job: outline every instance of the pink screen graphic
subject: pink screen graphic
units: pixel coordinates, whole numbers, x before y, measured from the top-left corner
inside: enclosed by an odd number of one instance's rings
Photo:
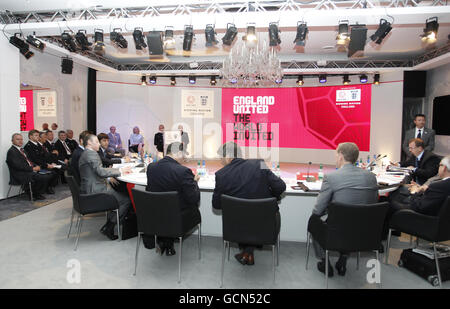
[[[371,85],[356,85],[354,86],[342,86],[291,88],[254,88],[236,89],[226,88],[222,89],[222,119],[223,141],[234,141],[243,146],[261,146],[289,148],[335,149],[340,142],[355,142],[361,151],[369,151],[370,135]]]
[[[33,129],[34,129],[34,125],[33,104],[33,90],[21,90],[20,93],[20,97],[19,101],[20,107],[20,125],[21,131],[29,131]]]

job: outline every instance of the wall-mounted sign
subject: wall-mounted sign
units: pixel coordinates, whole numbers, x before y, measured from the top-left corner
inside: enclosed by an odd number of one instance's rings
[[[57,116],[56,97],[56,92],[54,91],[40,91],[38,92],[37,93],[37,97],[38,117],[55,117]]]

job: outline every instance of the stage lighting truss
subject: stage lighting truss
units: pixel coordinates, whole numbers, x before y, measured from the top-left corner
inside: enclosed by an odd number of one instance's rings
[[[349,24],[348,20],[344,20],[339,22],[338,30],[338,34],[336,38],[337,42],[337,45],[343,46],[347,45],[350,40],[349,28]]]
[[[269,36],[269,46],[278,46],[281,42],[279,35],[280,32],[278,27],[278,23],[274,22],[270,23],[269,26],[268,30]]]
[[[77,51],[77,47],[71,34],[66,30],[61,34],[61,38],[63,46],[68,50],[71,52],[75,52]]]
[[[112,32],[110,32],[110,39],[114,44],[120,48],[124,49],[128,47],[128,43],[121,33],[122,29],[120,28],[114,28]],[[120,31],[117,31],[118,30]]]
[[[308,32],[307,23],[303,22],[304,21],[299,21],[297,24],[297,32],[296,37],[294,41],[294,44],[295,42],[297,46],[305,46],[305,42],[306,38]]]
[[[133,32],[133,40],[134,38],[135,46],[136,50],[141,50],[147,48],[147,45],[144,40],[143,32],[143,28],[137,27],[136,27]]]
[[[230,23],[228,23],[226,32],[223,38],[222,39],[223,44],[227,46],[231,46],[238,32],[236,27],[234,24]]]
[[[422,30],[425,32],[421,35],[422,39],[422,41],[430,43],[432,43],[436,42],[437,38],[438,28],[439,28],[438,17],[433,17],[426,20],[426,25],[424,29]]]
[[[173,27],[166,27],[165,30],[164,35],[164,39],[163,43],[165,51],[166,50],[170,50],[175,49],[175,46],[176,42],[174,38],[174,32]]]
[[[218,42],[218,40],[216,38],[215,26],[212,24],[207,24],[205,30],[205,38],[206,42],[205,45],[206,47],[210,47],[215,46]]]
[[[392,29],[391,25],[388,21],[384,19],[380,19],[379,27],[378,28],[374,34],[370,37],[372,41],[373,41],[377,44],[381,44],[383,40],[388,34]]]
[[[192,47],[192,45],[194,34],[193,26],[191,25],[185,25],[184,33],[183,46],[183,50],[186,51],[190,51]]]
[[[89,47],[93,44],[89,42],[86,35],[86,30],[82,30],[80,29],[75,35],[75,39],[79,46],[79,48],[83,51],[92,49]]]
[[[9,40],[10,43],[19,49],[20,53],[25,56],[26,60],[27,59],[31,58],[34,54],[33,52],[29,50],[29,45],[23,40],[18,37],[19,34],[20,36],[20,33],[15,33],[13,37],[12,35]]]

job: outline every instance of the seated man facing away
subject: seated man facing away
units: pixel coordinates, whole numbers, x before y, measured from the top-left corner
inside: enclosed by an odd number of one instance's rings
[[[441,180],[435,180],[428,185],[423,192],[418,192],[409,196],[401,201],[395,200],[390,200],[390,210],[388,214],[389,218],[395,211],[402,209],[411,209],[419,213],[431,216],[438,216],[441,207],[448,196],[450,196],[450,156],[446,156],[440,161],[438,173]]]
[[[174,142],[168,146],[166,156],[157,162],[148,166],[147,171],[147,184],[146,191],[157,192],[177,191],[179,195],[182,214],[182,220],[190,218],[197,218],[201,216],[198,208],[200,200],[200,191],[197,183],[199,179],[198,175],[195,176],[190,169],[180,164],[183,160],[183,155],[182,144],[178,142]],[[166,250],[166,255],[169,256],[176,254],[173,245],[175,239],[166,237],[158,237],[158,243],[161,250],[161,256]]]
[[[25,191],[28,195],[31,195],[30,189],[27,183],[31,182],[31,188],[33,195],[33,199],[38,200],[42,200],[46,198],[42,195],[47,189],[51,176],[39,174],[40,168],[39,166],[32,163],[27,156],[23,148],[23,138],[21,134],[15,133],[12,137],[12,145],[8,151],[6,160],[11,174],[10,175],[11,179],[16,182],[24,185]]]
[[[279,199],[281,194],[286,190],[286,184],[269,169],[262,160],[250,159],[246,160],[242,159],[242,153],[240,147],[233,142],[228,142],[219,148],[218,153],[221,158],[221,163],[225,166],[215,173],[215,187],[212,200],[212,204],[215,209],[221,209],[221,195],[224,194],[238,198],[253,199],[257,199],[275,197]],[[254,265],[254,246],[245,244],[239,244],[243,251],[234,257],[242,264]],[[277,228],[280,229],[280,220],[279,213],[277,213]]]
[[[79,167],[79,160],[81,156],[81,155],[85,149],[83,145],[83,141],[85,136],[92,133],[86,130],[82,132],[81,132],[79,136],[79,142],[78,146],[74,151],[71,158],[70,163],[70,169],[69,169],[71,176],[72,174],[79,185],[80,185],[81,181]]]
[[[131,173],[131,167],[124,167],[119,169],[107,168],[103,168],[98,152],[100,145],[97,136],[92,134],[88,134],[84,137],[83,144],[85,148],[79,160],[79,168],[81,180],[80,189],[80,193],[83,194],[106,193],[111,194],[116,198],[119,204],[119,220],[122,220],[130,208],[131,202],[128,196],[111,189],[106,180],[109,177],[117,177],[122,175]],[[113,241],[119,237],[114,235],[114,226],[121,223],[117,221],[115,212],[110,212],[106,223],[100,231]]]
[[[375,174],[363,169],[359,168],[354,165],[359,155],[359,150],[356,144],[352,143],[342,143],[338,145],[336,152],[336,166],[339,170],[325,175],[323,181],[322,186],[313,211],[313,216],[321,216],[322,221],[325,221],[327,212],[328,205],[332,202],[351,204],[368,204],[377,203],[378,199],[378,188]],[[325,273],[325,253],[318,243],[313,240],[313,243],[316,255],[321,261],[318,262],[318,271]],[[345,275],[347,255],[344,253],[340,253],[340,257],[335,266],[341,276]],[[333,269],[329,261],[329,268],[328,273],[329,277],[333,276]]]

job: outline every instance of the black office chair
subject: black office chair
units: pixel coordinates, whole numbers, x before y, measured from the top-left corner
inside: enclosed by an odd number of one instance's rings
[[[353,205],[337,203],[331,203],[328,208],[328,216],[327,221],[322,221],[321,216],[313,215],[309,218],[308,227],[307,250],[306,270],[308,265],[311,235],[325,251],[325,270],[326,286],[328,289],[328,261],[329,251],[335,251],[349,253],[358,252],[357,262],[359,265],[359,252],[370,251],[375,251],[377,259],[379,263],[379,250],[381,246],[381,240],[383,224],[388,210],[388,202],[382,203]]]
[[[132,193],[135,204],[136,210],[138,233],[135,261],[135,270],[134,275],[136,275],[140,242],[143,234],[150,235],[155,235],[155,245],[157,236],[164,237],[171,237],[179,239],[179,262],[178,283],[181,283],[181,270],[182,252],[183,236],[198,226],[198,240],[199,260],[201,257],[201,216],[198,209],[182,210],[179,204],[180,200],[178,192],[151,192],[132,189]]]
[[[29,186],[30,194],[30,200],[33,201],[33,198],[32,185],[31,181],[23,183],[18,182],[13,179],[10,166],[8,162],[6,162],[9,170],[10,175],[9,186],[9,187],[6,198],[10,197],[9,196],[9,194],[13,186],[20,186],[19,196],[24,190],[25,192],[25,186],[27,185]]]
[[[119,241],[121,238],[120,230],[119,211],[119,205],[117,199],[113,195],[105,193],[87,194],[80,194],[79,187],[75,180],[74,176],[69,176],[66,171],[65,176],[72,194],[73,206],[69,231],[67,237],[69,238],[73,222],[74,213],[77,212],[78,214],[77,223],[78,229],[75,247],[74,250],[77,250],[78,243],[82,224],[84,215],[102,212],[112,211],[116,211],[117,217],[117,225],[118,229]]]
[[[387,251],[385,261],[386,265],[388,263],[391,235],[392,230],[396,230],[402,232],[424,239],[433,243],[434,253],[435,257],[437,256],[436,243],[450,240],[450,197],[447,198],[441,208],[438,216],[430,216],[421,214],[412,210],[406,209],[400,210],[393,214],[389,223],[389,231],[387,245]],[[435,258],[437,275],[439,280],[439,286],[442,287],[441,273],[440,272],[438,258]]]
[[[277,218],[278,208],[276,197],[261,199],[246,199],[238,198],[226,195],[221,195],[222,215],[223,243],[221,278],[221,288],[223,284],[225,253],[226,247],[228,247],[228,257],[230,242],[241,243],[252,245],[271,245],[273,258],[273,282],[275,282],[275,247],[277,247],[277,263],[278,265],[279,242],[280,222]]]

